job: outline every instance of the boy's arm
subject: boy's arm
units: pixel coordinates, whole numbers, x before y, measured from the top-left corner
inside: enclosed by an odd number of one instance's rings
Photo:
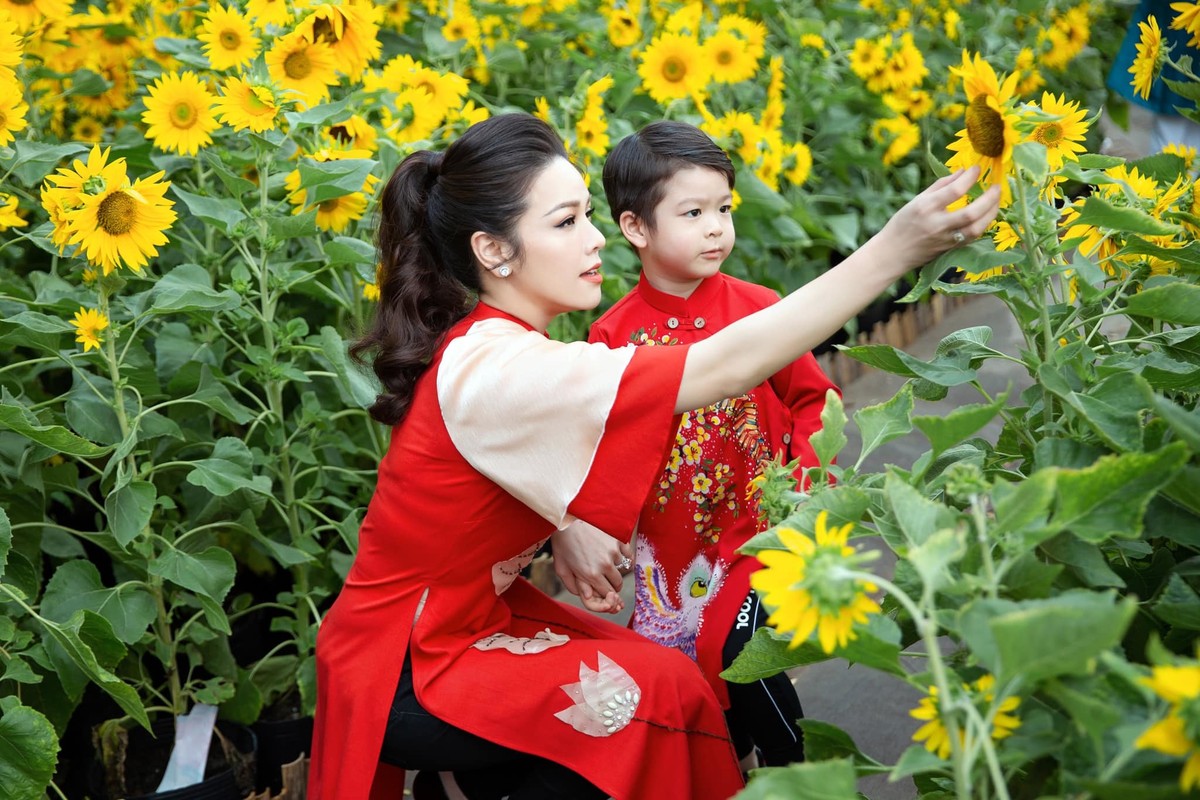
[[[771,387],[789,411],[790,424],[788,450],[785,454],[785,462],[799,457],[801,467],[817,466],[817,458],[807,439],[821,427],[820,415],[824,409],[827,390],[832,389],[840,395],[840,390],[825,374],[812,354],[808,353],[770,378]]]

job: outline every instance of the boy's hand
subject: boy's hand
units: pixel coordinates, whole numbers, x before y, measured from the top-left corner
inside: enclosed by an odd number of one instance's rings
[[[619,613],[624,605],[619,593],[623,584],[621,566],[627,568],[632,558],[632,547],[619,541],[586,522],[577,520],[570,525],[552,535],[552,544],[555,572],[565,588],[580,599],[588,610],[599,613]]]

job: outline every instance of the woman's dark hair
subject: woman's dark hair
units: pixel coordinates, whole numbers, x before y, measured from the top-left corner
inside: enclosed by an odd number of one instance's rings
[[[349,350],[360,363],[373,352],[372,366],[384,389],[369,410],[373,418],[388,425],[396,425],[407,412],[417,382],[448,330],[468,312],[481,283],[470,240],[478,230],[508,242],[518,260],[522,251],[515,226],[526,209],[528,192],[535,178],[554,158],[567,157],[560,137],[545,122],[526,114],[499,115],[471,127],[442,153],[420,150],[403,159],[384,188],[380,201],[377,240],[380,261],[379,304],[368,330]]]
[[[619,226],[621,215],[628,210],[654,230],[655,226],[654,210],[663,198],[666,183],[678,172],[689,167],[702,167],[717,171],[725,177],[731,190],[735,184],[735,175],[732,163],[726,152],[705,133],[693,125],[676,121],[658,121],[650,124],[620,141],[607,157],[603,169],[603,184],[613,219]]]

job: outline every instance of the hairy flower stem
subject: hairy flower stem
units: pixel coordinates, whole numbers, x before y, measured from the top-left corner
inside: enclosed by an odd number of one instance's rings
[[[1015,182],[1022,232],[1022,244],[1028,255],[1030,262],[1030,268],[1026,273],[1032,277],[1032,281],[1019,278],[1029,292],[1031,298],[1036,298],[1041,324],[1041,353],[1043,362],[1049,362],[1056,340],[1051,329],[1047,296],[1050,290],[1046,285],[1048,283],[1045,271],[1047,259],[1043,250],[1035,241],[1026,239],[1035,228],[1029,202],[1028,189],[1025,181],[1019,180]],[[1043,383],[1043,431],[1048,434],[1055,418],[1054,409],[1054,396]],[[1033,352],[1038,352],[1039,348],[1027,337],[1027,342]]]
[[[992,544],[987,534],[986,508],[982,497],[977,494],[970,494],[970,501],[973,524],[980,549],[985,575],[987,579],[987,590],[989,598],[998,599],[998,581],[992,551]]]

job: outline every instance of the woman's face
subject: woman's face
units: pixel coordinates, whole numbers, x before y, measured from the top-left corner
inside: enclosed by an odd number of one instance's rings
[[[592,212],[589,192],[579,172],[565,158],[555,158],[535,179],[529,191],[527,209],[515,228],[523,249],[522,258],[513,265],[513,271],[494,292],[505,301],[502,307],[540,330],[545,330],[554,316],[565,312],[593,308],[601,301],[601,277],[599,252],[606,239],[590,220]]]

